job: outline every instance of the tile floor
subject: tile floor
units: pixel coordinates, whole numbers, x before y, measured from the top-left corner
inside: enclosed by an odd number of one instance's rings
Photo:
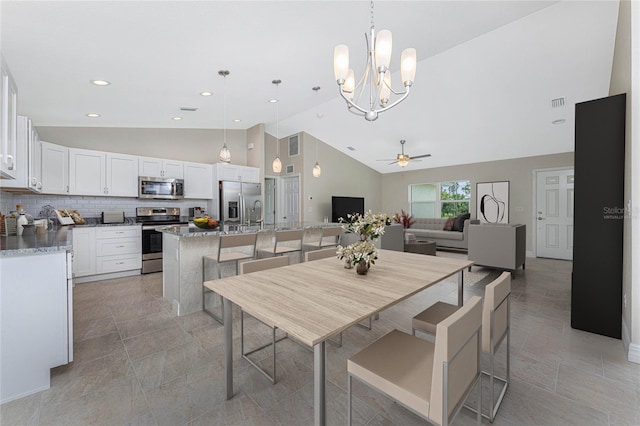
[[[172,317],[169,303],[162,299],[162,274],[150,275],[76,285],[74,296],[75,359],[72,364],[54,369],[50,389],[0,406],[1,425],[113,425],[136,424],[164,425],[308,425],[313,421],[313,353],[288,339],[278,343],[278,383],[273,385],[239,357],[239,339],[234,340],[235,387],[237,394],[232,400],[225,401],[223,381],[223,327],[202,313],[181,317]],[[511,385],[496,419],[495,425],[640,425],[640,366],[626,361],[621,341],[570,329],[570,262],[528,258],[526,271],[518,271],[512,284]],[[393,328],[410,331],[410,317],[438,299],[455,303],[457,293],[455,279],[435,286],[381,314],[372,331],[355,326],[346,332],[342,349],[328,344],[327,403],[329,425],[346,424],[346,359],[364,346]],[[419,418],[377,393],[356,382],[354,386],[354,425],[402,425],[425,424]],[[497,273],[475,267],[466,277],[465,299],[484,292],[484,285]],[[249,323],[249,341],[257,344],[268,340],[268,330],[256,323]],[[474,414],[463,410],[453,423],[460,425],[475,423]],[[254,354],[269,367],[269,352],[265,350]]]

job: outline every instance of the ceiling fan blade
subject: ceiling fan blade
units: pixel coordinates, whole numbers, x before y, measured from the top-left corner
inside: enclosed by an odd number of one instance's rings
[[[412,160],[416,159],[421,158],[431,157],[431,154],[425,154],[423,155],[413,156],[409,158]]]
[[[399,161],[397,160],[394,161],[388,164],[389,165],[395,164]]]
[[[396,160],[397,161],[396,159],[379,159],[375,161],[392,161]]]

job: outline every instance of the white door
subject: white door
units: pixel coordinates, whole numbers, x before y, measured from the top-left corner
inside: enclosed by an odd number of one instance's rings
[[[106,191],[108,196],[136,197],[138,194],[138,178],[139,174],[138,170],[139,166],[138,157],[132,155],[122,154],[106,153]]]
[[[283,220],[287,222],[299,222],[300,218],[299,209],[299,179],[298,175],[293,177],[283,178],[283,193],[284,203]]]
[[[566,169],[565,170],[541,171],[536,172],[536,183],[537,187],[536,196],[536,256],[541,257],[572,260],[573,252],[574,169]]]
[[[212,172],[213,167],[209,164],[193,163],[184,163],[184,198],[203,199],[212,199],[214,190]]]
[[[103,196],[107,194],[106,176],[105,169],[105,153],[100,151],[69,148],[69,194],[74,195]]]
[[[69,194],[69,189],[68,178],[69,174],[68,159],[68,155],[69,148],[47,142],[41,141],[41,160],[42,192],[48,194]]]

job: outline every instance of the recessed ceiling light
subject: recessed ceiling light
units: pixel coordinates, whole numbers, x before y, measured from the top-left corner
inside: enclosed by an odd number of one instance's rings
[[[176,116],[171,118],[174,120],[177,121],[184,119],[182,117]]]
[[[240,119],[235,119],[232,121],[237,123],[243,121]]]
[[[90,80],[91,83],[95,85],[102,86],[107,86],[111,84],[109,81],[101,80]]]
[[[271,99],[267,102],[272,103],[276,103],[279,101],[276,99]]]
[[[212,96],[212,94],[214,93],[210,92],[204,91],[206,92],[201,92],[200,95],[203,96]]]
[[[97,118],[101,116],[100,114],[94,113],[90,113],[86,114],[87,117],[92,118]]]
[[[557,119],[552,121],[552,124],[556,125],[563,124],[566,122],[566,119]]]

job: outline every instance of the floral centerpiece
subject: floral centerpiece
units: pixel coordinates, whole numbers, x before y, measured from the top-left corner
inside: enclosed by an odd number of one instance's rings
[[[391,222],[386,213],[373,214],[370,209],[363,215],[357,213],[347,215],[347,219],[341,218],[339,220],[346,233],[354,233],[360,235],[360,241],[346,246],[338,246],[338,259],[345,259],[345,267],[350,268],[356,265],[358,274],[365,274],[371,264],[374,264],[378,253],[374,241],[384,234],[386,226],[390,225]]]

